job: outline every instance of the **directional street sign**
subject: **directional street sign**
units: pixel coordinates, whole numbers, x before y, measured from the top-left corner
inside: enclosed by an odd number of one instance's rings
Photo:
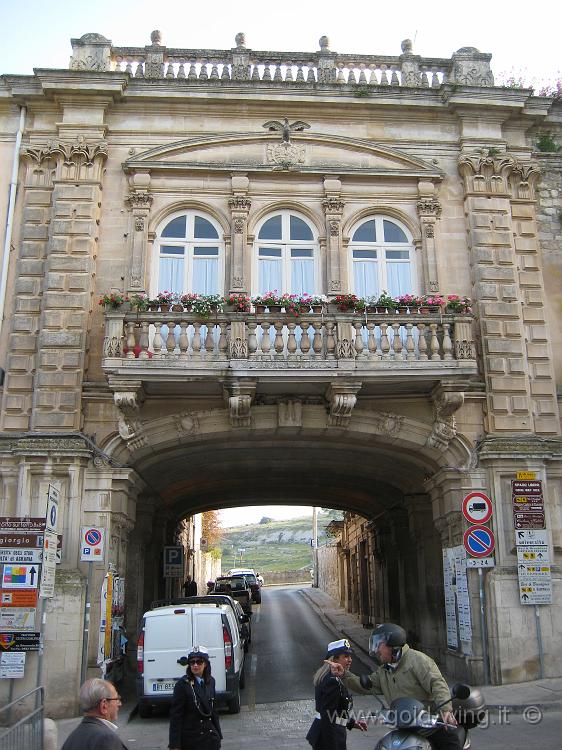
[[[43,541],[43,534],[35,532],[30,533],[14,532],[8,533],[4,532],[0,532],[0,548],[13,548],[20,547],[27,548],[42,547]]]
[[[56,533],[57,529],[58,515],[58,508],[60,496],[60,491],[51,485],[49,485],[48,493],[47,510],[45,524],[46,531]]]
[[[22,589],[37,588],[39,577],[39,565],[4,565],[1,583],[3,589]]]
[[[545,512],[514,512],[513,514],[514,520],[514,525],[515,529],[545,529]]]
[[[520,602],[525,605],[548,604],[552,604],[552,591],[550,578],[540,581],[527,581],[520,578],[519,582],[520,592]]]
[[[463,541],[464,546],[467,552],[473,557],[482,558],[490,556],[495,546],[495,540],[493,532],[487,526],[473,525],[468,528],[464,534]]]
[[[515,533],[516,547],[533,547],[536,545],[544,545],[548,546],[549,542],[547,530],[520,530]]]
[[[57,549],[57,534],[46,530],[44,534],[44,538],[43,559],[41,569],[41,573],[39,595],[42,598],[52,598],[54,594],[55,573]]]
[[[0,607],[37,607],[37,589],[33,588],[34,589],[0,589]]]
[[[0,548],[0,563],[10,563],[35,564],[42,562],[42,549],[38,548],[31,548],[27,549],[17,548]]]
[[[492,515],[492,503],[489,497],[483,493],[474,491],[468,494],[464,499],[462,505],[462,512],[467,521],[473,524],[482,524],[487,522]]]
[[[0,532],[42,532],[45,527],[45,518],[30,518],[8,517],[0,517]]]

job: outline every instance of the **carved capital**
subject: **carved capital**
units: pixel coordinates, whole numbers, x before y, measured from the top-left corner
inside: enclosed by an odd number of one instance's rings
[[[460,155],[458,162],[459,171],[464,180],[465,192],[470,193],[508,194],[509,190],[508,180],[516,164],[515,159],[505,153],[497,153],[491,149],[483,149],[479,152],[467,153]]]
[[[230,422],[233,427],[251,427],[251,405],[255,395],[256,389],[256,381],[235,381],[224,384],[223,394],[229,410],[229,416]]]
[[[153,195],[147,191],[135,190],[130,193],[126,196],[125,201],[129,209],[141,209],[150,210],[153,200]]]
[[[442,210],[440,202],[435,197],[425,197],[418,200],[417,205],[418,214],[421,216],[432,216],[436,218],[440,217]]]
[[[345,202],[341,198],[335,197],[330,197],[323,200],[322,204],[325,214],[342,214],[345,206]]]
[[[78,136],[75,142],[49,141],[43,146],[29,146],[22,149],[22,156],[29,161],[41,166],[46,162],[55,162],[57,171],[57,179],[69,181],[94,180],[101,180],[102,168],[108,156],[108,143],[103,141],[88,144],[83,136]]]
[[[247,197],[243,196],[234,196],[229,199],[228,204],[231,211],[242,212],[248,213],[251,207],[251,199]]]
[[[331,383],[326,392],[330,410],[328,420],[328,425],[347,428],[349,425],[353,409],[357,401],[357,394],[363,384],[355,382]]]

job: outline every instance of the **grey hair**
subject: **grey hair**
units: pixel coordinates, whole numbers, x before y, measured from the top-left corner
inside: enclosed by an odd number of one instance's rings
[[[93,678],[88,680],[81,686],[79,694],[80,708],[83,713],[90,712],[97,708],[102,699],[112,698],[112,693],[111,689],[112,683],[99,678]]]

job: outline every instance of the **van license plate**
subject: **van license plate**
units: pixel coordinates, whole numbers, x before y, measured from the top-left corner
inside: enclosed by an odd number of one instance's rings
[[[175,681],[168,681],[164,682],[157,682],[152,684],[152,688],[153,692],[173,692],[175,685]]]

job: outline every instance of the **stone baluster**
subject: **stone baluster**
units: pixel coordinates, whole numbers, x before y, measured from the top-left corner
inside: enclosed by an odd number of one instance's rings
[[[425,331],[426,327],[425,323],[419,323],[417,326],[419,334],[418,340],[419,360],[423,361],[428,360],[427,349],[426,333]]]
[[[275,356],[276,359],[284,359],[284,354],[285,344],[283,340],[283,330],[284,326],[282,321],[277,320],[273,323],[275,330],[275,338],[274,342]]]
[[[295,359],[296,357],[297,345],[295,333],[295,330],[297,326],[295,322],[289,322],[287,325],[288,329],[287,350],[288,355],[288,359]]]
[[[135,330],[135,324],[131,322],[126,324],[127,335],[126,337],[127,349],[128,349],[126,357],[128,359],[134,359],[135,357],[134,349],[136,345]]]
[[[406,330],[406,358],[409,362],[416,359],[415,344],[413,333],[413,324],[408,322],[405,326]]]
[[[390,357],[389,356],[390,346],[389,339],[387,331],[389,325],[385,322],[380,324],[381,334],[381,343],[382,359],[387,361]]]
[[[179,324],[180,326],[180,333],[179,337],[178,344],[180,350],[179,359],[182,360],[188,360],[188,352],[189,344],[187,330],[189,323],[183,319]]]
[[[162,357],[162,346],[163,342],[161,333],[162,323],[156,320],[153,324],[155,329],[155,333],[153,339],[153,358],[158,359]]]
[[[443,323],[443,360],[452,360],[453,358],[452,352],[453,346],[450,333],[450,329],[451,327],[449,323]]]
[[[271,358],[271,351],[270,328],[270,321],[265,321],[260,324],[262,329],[262,333],[261,346],[262,356],[267,359]]]
[[[139,343],[141,351],[138,358],[142,360],[150,359],[148,352],[149,346],[149,322],[143,321],[140,325],[140,330]]]
[[[335,323],[331,321],[327,321],[325,325],[326,329],[326,359],[335,359],[336,342],[335,331]]]
[[[375,330],[376,324],[370,320],[366,325],[368,332],[367,346],[368,350],[368,359],[375,359],[376,357],[377,343],[376,345]]]
[[[323,346],[322,337],[322,330],[323,326],[321,321],[314,320],[312,323],[312,326],[314,330],[312,346],[314,358],[317,359],[321,359],[322,357]]]
[[[431,361],[440,361],[441,357],[438,337],[437,332],[438,325],[435,323],[429,324],[430,334],[430,341]]]
[[[219,323],[220,332],[218,342],[218,359],[223,360],[227,359],[228,343],[228,329],[229,325],[227,321]]]
[[[248,348],[248,355],[250,359],[255,358],[258,347],[257,340],[257,335],[256,330],[259,323],[252,321],[248,321],[246,325],[248,330],[247,338]]]
[[[393,341],[394,359],[403,359],[403,344],[401,336],[401,327],[400,323],[396,322],[392,324],[393,334]]]
[[[356,353],[356,357],[364,356],[364,345],[362,333],[363,323],[360,321],[354,321],[352,325],[355,330],[354,348]]]
[[[193,325],[194,332],[193,334],[192,345],[193,359],[197,360],[201,360],[201,328],[202,324],[196,320]]]
[[[206,354],[206,358],[212,358],[214,353],[215,346],[214,335],[214,326],[209,322],[206,327],[206,333],[204,345],[205,350]]]
[[[279,63],[278,62],[275,66],[275,70],[273,78],[273,81],[282,82],[283,78],[281,68]]]
[[[302,357],[306,359],[310,356],[311,343],[309,335],[308,330],[310,326],[310,322],[306,321],[301,321],[301,329],[302,333],[300,341],[300,352]]]
[[[168,328],[168,333],[166,341],[166,347],[168,355],[172,355],[176,347],[175,330],[175,322],[170,320],[167,324]]]

